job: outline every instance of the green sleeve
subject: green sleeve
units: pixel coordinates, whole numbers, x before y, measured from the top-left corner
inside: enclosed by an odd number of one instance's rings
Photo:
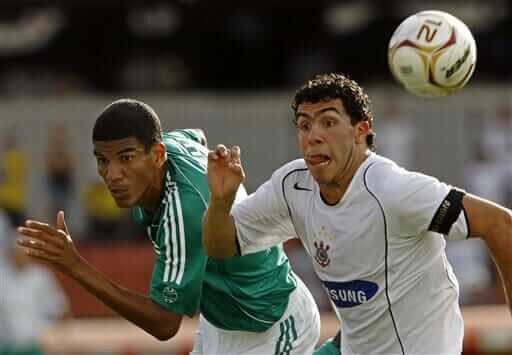
[[[186,271],[181,281],[174,280],[174,281],[164,279],[165,275],[165,265],[167,257],[160,254],[157,259],[152,277],[150,295],[153,301],[160,305],[165,309],[178,314],[193,316],[199,308],[201,293],[201,289],[204,271],[203,264],[200,257],[193,261],[188,259],[186,269]]]
[[[202,247],[201,232],[202,209],[197,207],[200,202],[195,195],[187,191],[181,192],[178,186],[168,194],[166,208],[161,219],[158,236],[159,254],[156,261],[152,277],[150,295],[153,300],[164,308],[175,313],[193,316],[199,308],[203,280],[205,273],[207,258]]]

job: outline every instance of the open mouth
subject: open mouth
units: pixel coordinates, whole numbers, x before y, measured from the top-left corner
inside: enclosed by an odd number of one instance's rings
[[[311,155],[306,157],[306,162],[311,166],[319,167],[322,166],[328,165],[331,160],[328,156],[320,154],[316,155]]]
[[[125,197],[128,193],[128,189],[124,188],[111,188],[110,191],[113,197],[117,199],[117,198],[121,198]]]

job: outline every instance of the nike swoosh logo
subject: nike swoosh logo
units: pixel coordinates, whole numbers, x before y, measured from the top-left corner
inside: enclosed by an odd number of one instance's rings
[[[312,191],[311,189],[299,186],[297,182],[293,185],[294,189],[298,190],[307,191]]]

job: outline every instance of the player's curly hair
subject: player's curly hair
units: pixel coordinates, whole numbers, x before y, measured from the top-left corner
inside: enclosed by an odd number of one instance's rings
[[[107,141],[135,137],[144,147],[147,153],[154,144],[162,141],[162,130],[159,118],[155,111],[148,105],[140,101],[132,99],[120,99],[108,105],[100,114],[97,118],[93,129],[92,138],[93,141]]]
[[[300,104],[307,102],[316,103],[320,101],[326,101],[337,98],[341,99],[344,107],[351,119],[352,126],[361,121],[368,121],[371,128],[373,124],[373,114],[370,108],[370,101],[368,96],[358,84],[358,83],[341,73],[319,74],[311,80],[309,80],[302,86],[296,92],[291,106],[294,112],[294,123],[297,124],[297,110]],[[365,139],[370,150],[375,150],[375,132],[370,132]]]

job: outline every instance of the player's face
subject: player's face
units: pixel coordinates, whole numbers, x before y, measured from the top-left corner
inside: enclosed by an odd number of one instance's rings
[[[108,141],[94,141],[94,152],[97,162],[98,173],[102,177],[117,205],[122,208],[131,207],[137,205],[148,207],[156,204],[160,196],[161,188],[161,182],[159,179],[159,168],[161,165],[157,155],[158,145],[156,145],[148,152],[146,152],[143,145],[134,137]]]
[[[306,102],[299,105],[297,112],[298,139],[301,151],[311,174],[320,185],[336,184],[346,173],[354,158],[356,143],[360,142],[360,138],[357,125],[353,126],[340,98],[327,101],[322,101],[315,103]]]

